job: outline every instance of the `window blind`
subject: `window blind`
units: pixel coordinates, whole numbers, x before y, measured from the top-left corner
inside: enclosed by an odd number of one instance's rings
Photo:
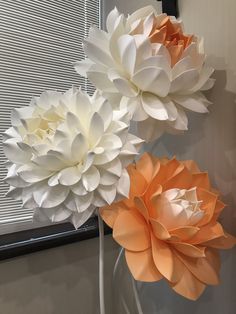
[[[84,58],[81,42],[88,32],[90,25],[100,26],[101,16],[100,0],[0,0],[0,133],[4,132],[10,125],[11,109],[28,105],[32,96],[37,96],[46,89],[64,91],[73,85],[80,86],[88,92],[92,92],[93,88],[88,82],[74,71],[72,64],[73,62]],[[0,233],[7,233],[22,229],[35,227],[39,224],[32,222],[32,212],[23,208],[21,203],[5,196],[9,186],[2,181],[7,174],[4,164],[5,159],[1,144],[0,146]]]

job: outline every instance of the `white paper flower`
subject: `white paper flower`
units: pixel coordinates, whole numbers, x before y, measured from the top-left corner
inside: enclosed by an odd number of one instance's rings
[[[45,92],[38,98],[33,99],[30,106],[14,110],[12,114],[12,127],[5,132],[4,151],[8,159],[8,174],[5,180],[11,185],[9,195],[23,201],[23,206],[34,210],[35,214],[44,214],[53,222],[58,222],[69,218],[77,228],[93,214],[95,208],[111,203],[120,196],[127,196],[129,192],[129,177],[124,167],[133,160],[142,141],[128,132],[127,113],[120,111],[113,111],[108,101],[96,93],[91,97],[77,89],[72,88],[64,94],[57,92]]]
[[[204,64],[205,57],[202,40],[192,35],[184,35],[181,23],[174,18],[164,14],[158,15],[153,7],[149,6],[136,11],[126,18],[115,9],[107,16],[107,32],[91,27],[88,38],[84,42],[84,50],[88,58],[75,63],[75,68],[78,73],[89,78],[94,84],[115,106],[128,109],[133,114],[133,120],[137,121],[141,136],[148,141],[158,138],[165,131],[174,133],[188,129],[188,121],[185,110],[189,110],[201,113],[208,112],[207,107],[210,103],[201,92],[212,87],[215,81],[210,78],[213,69]]]

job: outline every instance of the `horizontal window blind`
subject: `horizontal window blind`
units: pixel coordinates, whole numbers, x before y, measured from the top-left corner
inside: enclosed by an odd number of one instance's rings
[[[81,41],[88,33],[90,25],[100,26],[100,0],[0,0],[0,133],[4,132],[10,125],[10,116],[12,108],[28,105],[32,96],[37,96],[45,90],[50,89],[64,91],[73,85],[78,86],[91,93],[93,88],[88,81],[78,75],[74,70],[72,64],[73,62],[84,58]],[[20,202],[4,197],[9,187],[2,180],[7,174],[4,164],[5,158],[3,152],[2,145],[0,145],[0,233],[12,232],[24,228],[31,228],[38,225],[32,222],[32,212],[23,208]]]

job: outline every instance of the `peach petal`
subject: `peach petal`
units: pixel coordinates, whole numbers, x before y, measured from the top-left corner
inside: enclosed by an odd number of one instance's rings
[[[149,248],[151,244],[150,238],[150,234],[145,220],[142,215],[138,212],[134,210],[128,210],[126,211],[122,211],[118,216],[114,224],[113,229],[113,237],[120,245],[126,249],[134,251],[141,251],[145,250]]]
[[[204,284],[200,281],[194,276],[192,274],[186,267],[185,270],[180,280],[176,283],[171,285],[174,291],[183,296],[191,300],[197,300],[203,292],[205,288],[205,284]]]
[[[147,222],[149,218],[148,210],[142,198],[136,197],[134,199],[134,203],[136,208],[146,220]]]
[[[185,255],[196,258],[199,257],[205,257],[205,248],[203,247],[197,247],[191,244],[187,243],[172,243],[173,247],[178,251],[184,254]]]
[[[128,166],[127,170],[131,179],[130,190],[130,198],[132,198],[133,200],[134,196],[137,196],[142,195],[145,191],[147,187],[147,182],[141,173],[136,169],[135,169],[134,165],[129,165],[131,166]]]
[[[177,187],[180,189],[189,189],[191,186],[192,176],[190,172],[189,172],[187,168],[183,168],[182,170],[170,179],[165,182],[162,186],[163,186],[163,190],[166,190]]]
[[[156,266],[160,273],[167,279],[172,282],[175,282],[179,280],[182,274],[183,270],[183,265],[182,263],[171,250],[169,245],[163,241],[162,241],[158,239],[153,235],[151,237],[152,245],[152,249],[153,259]]]
[[[125,251],[125,255],[128,266],[133,276],[136,280],[147,282],[152,282],[161,280],[163,277],[157,269],[154,263],[152,255],[151,249],[149,249],[139,252],[134,252],[127,250]]]
[[[203,245],[218,249],[229,249],[233,248],[236,244],[236,238],[233,236],[227,233],[225,233],[225,237],[222,237],[211,240],[203,243]]]
[[[153,33],[149,36],[151,43],[163,43],[164,40],[165,42],[166,34],[166,27],[161,28],[163,29],[158,30],[158,29]]]
[[[180,259],[188,269],[197,279],[206,284],[213,285],[218,285],[219,283],[219,275],[218,273],[212,265],[211,260],[207,258],[207,254],[206,252],[206,257],[200,258],[193,258],[186,256],[177,253]]]
[[[198,224],[198,226],[202,226],[208,223],[209,223],[213,216],[218,196],[217,195],[206,190],[201,188],[197,188],[197,194],[198,200],[200,200],[202,201],[201,208],[205,213],[203,218]]]
[[[184,226],[186,227],[181,227],[170,230],[169,231],[172,237],[173,236],[174,236],[178,238],[182,241],[184,241],[188,240],[194,236],[199,230],[199,228],[198,227],[190,226]]]
[[[200,173],[194,173],[192,176],[192,185],[193,187],[197,187],[205,189],[210,189],[210,184],[209,177],[208,173],[204,172]]]
[[[171,65],[172,67],[179,61],[184,49],[184,46],[182,45],[175,45],[177,46],[172,46],[168,48],[171,58]]]
[[[112,204],[112,205],[101,208],[99,211],[102,218],[109,227],[113,228],[113,226],[119,214],[122,210],[127,210],[124,205],[122,208],[122,203],[120,202],[118,203]]]
[[[186,161],[181,161],[181,162],[191,173],[195,173],[200,172],[200,170],[197,165],[195,161],[191,160],[184,160]]]
[[[171,236],[166,228],[159,222],[158,221],[151,218],[150,221],[154,235],[159,239],[161,240],[165,240],[170,239]]]
[[[213,222],[215,223],[208,224],[205,226],[201,227],[198,233],[192,238],[187,242],[189,242],[194,245],[202,244],[204,242],[218,238],[224,236],[224,231],[220,223],[216,222],[217,223]]]
[[[145,152],[136,164],[136,168],[142,175],[145,178],[146,182],[150,182],[153,176],[153,172],[154,168],[152,160],[149,154]]]
[[[217,200],[215,208],[213,217],[211,218],[215,221],[216,221],[220,215],[222,211],[225,207],[226,205],[222,202],[219,200]]]

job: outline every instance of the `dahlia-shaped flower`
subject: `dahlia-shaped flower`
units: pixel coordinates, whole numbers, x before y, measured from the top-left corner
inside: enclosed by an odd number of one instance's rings
[[[113,237],[125,250],[126,260],[129,268],[135,279],[146,282],[160,281],[163,277],[176,292],[187,298],[194,300],[198,298],[207,285],[218,285],[220,262],[217,248],[228,249],[236,243],[235,238],[224,231],[222,226],[218,220],[220,213],[225,206],[219,199],[217,192],[211,188],[207,173],[201,172],[193,161],[181,161],[156,158],[145,153],[138,162],[128,167],[131,183],[129,198],[100,209],[101,214],[106,223],[113,229]]]
[[[204,62],[205,58],[202,41],[194,35],[187,35],[183,33],[182,24],[173,17],[162,14],[158,15],[153,6],[147,6],[126,17],[115,9],[107,16],[107,31],[100,30],[93,26],[90,30],[88,38],[84,40],[84,50],[88,58],[75,63],[75,68],[78,73],[89,78],[92,83],[116,106],[127,109],[132,115],[134,121],[137,121],[140,136],[149,141],[156,139],[164,132],[177,133],[188,129],[188,121],[185,110],[189,110],[200,113],[206,113],[209,102],[201,92],[212,87],[215,81],[210,78],[213,71],[211,67],[206,66]]]
[[[35,214],[43,214],[53,222],[57,222],[67,219],[71,220],[75,227],[80,227],[93,213],[95,208],[112,203],[117,197],[127,196],[129,192],[129,177],[125,168],[133,159],[142,140],[128,133],[127,113],[119,111],[113,111],[107,100],[96,93],[91,97],[80,90],[73,88],[65,93],[53,92],[44,92],[39,98],[34,98],[28,107],[13,110],[11,121],[13,126],[5,132],[4,151],[7,158],[8,175],[5,180],[11,185],[9,195],[22,201],[25,208],[34,209]]]

